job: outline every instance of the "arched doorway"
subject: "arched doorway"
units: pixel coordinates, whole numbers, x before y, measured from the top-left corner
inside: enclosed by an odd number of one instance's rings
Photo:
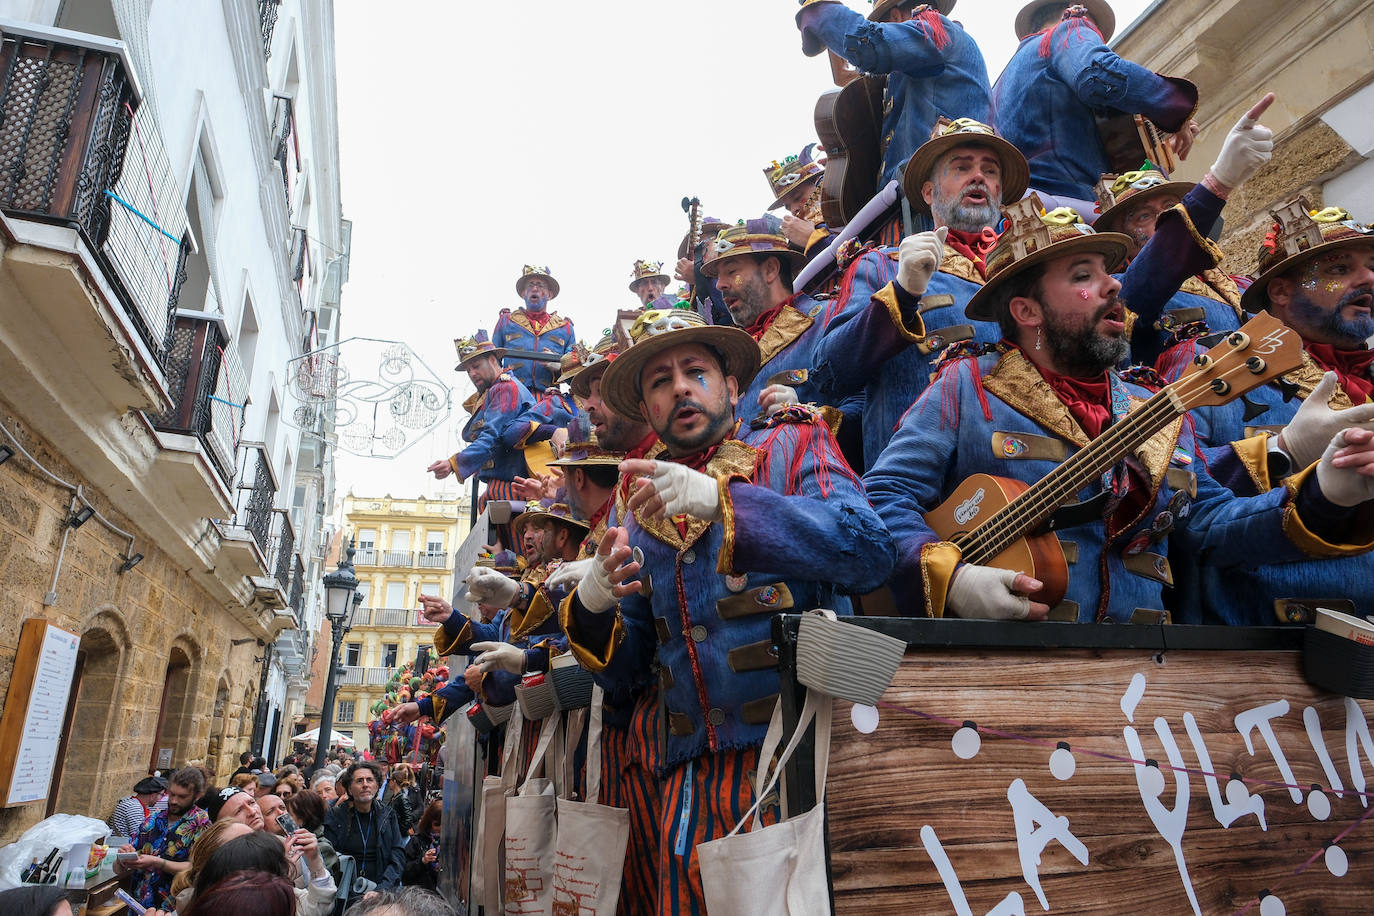
[[[94,625],[83,634],[79,645],[68,724],[64,737],[65,747],[57,759],[52,790],[49,795],[49,814],[56,810],[85,813],[97,810],[102,768],[111,713],[120,702],[118,684],[123,652],[117,628]]]
[[[191,678],[191,658],[183,647],[174,644],[169,653],[159,711],[155,740],[149,758],[149,769],[166,772],[184,761],[184,752],[181,745]]]

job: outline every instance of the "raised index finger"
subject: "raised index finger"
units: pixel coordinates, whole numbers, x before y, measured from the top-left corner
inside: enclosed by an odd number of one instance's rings
[[[1277,96],[1272,92],[1268,92],[1251,108],[1238,124],[1238,128],[1245,129],[1255,126],[1259,119],[1270,106]]]

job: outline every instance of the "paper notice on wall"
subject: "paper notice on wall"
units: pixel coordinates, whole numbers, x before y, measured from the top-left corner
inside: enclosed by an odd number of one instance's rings
[[[42,641],[6,803],[12,805],[44,800],[48,794],[65,718],[80,641],[79,635],[49,625]]]
[[[488,511],[485,507],[464,541],[455,554],[454,577],[454,590],[450,600],[455,612],[470,617],[476,612],[476,606],[463,597],[467,590],[464,580],[476,564],[484,546],[490,541]]]

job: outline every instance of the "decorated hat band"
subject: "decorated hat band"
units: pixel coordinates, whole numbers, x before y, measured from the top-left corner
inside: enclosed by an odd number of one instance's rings
[[[455,367],[455,371],[462,371],[473,361],[484,356],[494,356],[498,361],[502,359],[506,352],[505,348],[497,347],[493,344],[485,330],[478,330],[475,334],[467,338],[455,339],[454,343],[460,360]]]
[[[1311,207],[1305,197],[1300,197],[1271,212],[1275,223],[1261,245],[1256,279],[1242,295],[1241,306],[1248,311],[1257,311],[1268,307],[1267,289],[1273,279],[1286,273],[1314,255],[1350,247],[1374,247],[1374,226],[1358,223],[1347,210],[1337,206],[1329,206],[1320,210]]]
[[[1166,174],[1148,163],[1149,167],[1123,173],[1119,175],[1103,174],[1095,189],[1099,216],[1094,224],[1097,229],[1119,231],[1120,225],[1135,207],[1147,198],[1163,195],[1170,195],[1181,198],[1194,186],[1190,183],[1170,181]]]
[[[548,267],[528,264],[523,266],[521,276],[517,279],[515,288],[517,293],[523,299],[525,295],[525,290],[530,281],[537,279],[543,280],[549,290],[549,299],[556,298],[559,293],[559,284],[553,277]]]
[[[804,254],[789,247],[787,239],[781,235],[768,231],[768,222],[757,218],[726,229],[719,233],[711,246],[712,258],[703,264],[702,272],[711,277],[718,276],[721,264],[731,258],[749,255],[775,255],[790,265],[794,272],[807,263]]]

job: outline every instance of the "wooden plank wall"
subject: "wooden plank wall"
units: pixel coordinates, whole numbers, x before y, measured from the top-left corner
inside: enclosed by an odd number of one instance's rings
[[[1334,770],[1346,790],[1362,781],[1374,793],[1374,753],[1366,718],[1373,704],[1321,693],[1302,680],[1299,652],[1172,652],[1160,657],[1142,651],[910,649],[880,708],[877,730],[861,735],[851,721],[852,704],[837,702],[827,801],[837,914],[1051,913],[1353,913],[1374,911],[1374,821],[1355,793],[1321,793],[1330,815],[1319,821],[1304,798],[1295,804],[1287,788],[1252,781],[1287,782],[1259,729],[1252,730],[1253,754],[1237,728],[1236,715],[1284,701],[1288,711],[1271,719],[1274,737],[1297,786],[1332,786],[1304,724],[1305,708],[1315,709]],[[1190,712],[1219,779],[1218,799],[1226,802],[1229,773],[1239,773],[1263,802],[1264,830],[1254,813],[1242,814],[1226,829],[1218,821],[1184,720]],[[1081,842],[1086,866],[1053,834],[1035,866],[1037,822],[1023,825],[1020,848],[1010,793],[1028,815],[1037,800]],[[1197,900],[1190,901],[1177,857],[1146,809],[1146,793],[1168,831],[1168,810],[1178,807],[1182,862]],[[1139,767],[1146,789],[1139,788],[1135,764],[1089,753],[1132,757],[1124,731],[1134,727],[1143,755],[1165,765],[1163,771]],[[955,754],[953,737],[966,719],[979,726],[977,754],[964,760]],[[1075,769],[1068,780],[1053,776],[1049,762],[1060,740],[1069,743]],[[1168,769],[1169,753],[1156,731],[1157,717],[1167,726],[1187,774]],[[926,845],[934,838],[949,860],[948,886]],[[1144,689],[1129,721],[1122,704],[1134,681]],[[1045,894],[1044,910],[1023,870],[1023,858]],[[1346,750],[1348,718],[1356,748],[1355,779]],[[1186,785],[1186,825],[1177,802],[1180,780]],[[1046,746],[989,733],[991,729],[1043,742]],[[1347,830],[1331,855],[1324,848]],[[1278,899],[1259,902],[1265,890]],[[952,902],[962,892],[966,907]]]

